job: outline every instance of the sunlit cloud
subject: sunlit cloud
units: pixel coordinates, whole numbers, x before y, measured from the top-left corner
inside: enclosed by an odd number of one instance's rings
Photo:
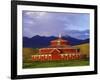
[[[46,16],[46,12],[38,12],[34,11],[36,12],[28,11],[30,12],[25,12],[25,16],[26,15],[32,18],[32,17],[35,18],[33,17],[37,18],[40,18],[44,16]]]

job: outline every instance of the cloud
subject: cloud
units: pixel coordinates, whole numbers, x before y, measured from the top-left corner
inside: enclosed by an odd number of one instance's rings
[[[39,12],[33,11],[35,12],[31,11],[25,11],[24,15],[25,15],[31,18],[40,18],[46,16],[46,12]]]
[[[78,39],[82,39],[82,40],[90,38],[89,37],[89,33],[90,35],[89,30],[80,31],[76,30],[68,30],[62,35],[67,36],[68,36]]]
[[[74,13],[76,14],[72,13],[60,13],[54,12],[56,13],[52,12],[44,12],[28,11],[23,11],[23,24],[22,22],[23,26],[23,36],[30,37],[32,37],[36,35],[45,36],[58,36],[59,33],[63,33],[62,34],[67,32],[69,29],[69,31],[72,30],[84,30],[89,29],[89,15],[87,14],[78,14]]]

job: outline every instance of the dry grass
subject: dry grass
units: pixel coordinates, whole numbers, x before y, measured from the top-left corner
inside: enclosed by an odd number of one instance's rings
[[[90,48],[89,43],[85,43],[87,44],[82,44],[74,46],[75,47],[80,49],[80,52],[88,57],[89,57],[90,50],[89,52],[90,49],[88,48]]]
[[[34,50],[31,48],[23,48],[23,60],[24,62],[28,62],[32,61],[31,58],[31,57],[34,53]]]

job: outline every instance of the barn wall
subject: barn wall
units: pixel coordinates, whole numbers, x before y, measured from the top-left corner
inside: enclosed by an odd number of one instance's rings
[[[50,54],[46,55],[32,55],[32,60],[35,61],[45,61],[58,60],[73,60],[80,59],[81,58],[81,54],[58,54],[60,55],[57,54],[53,55]]]

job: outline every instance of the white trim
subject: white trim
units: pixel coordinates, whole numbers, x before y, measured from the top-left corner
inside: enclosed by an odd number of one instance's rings
[[[60,51],[56,48],[55,48],[51,51],[49,52],[51,53],[55,50],[57,50],[60,54]]]

